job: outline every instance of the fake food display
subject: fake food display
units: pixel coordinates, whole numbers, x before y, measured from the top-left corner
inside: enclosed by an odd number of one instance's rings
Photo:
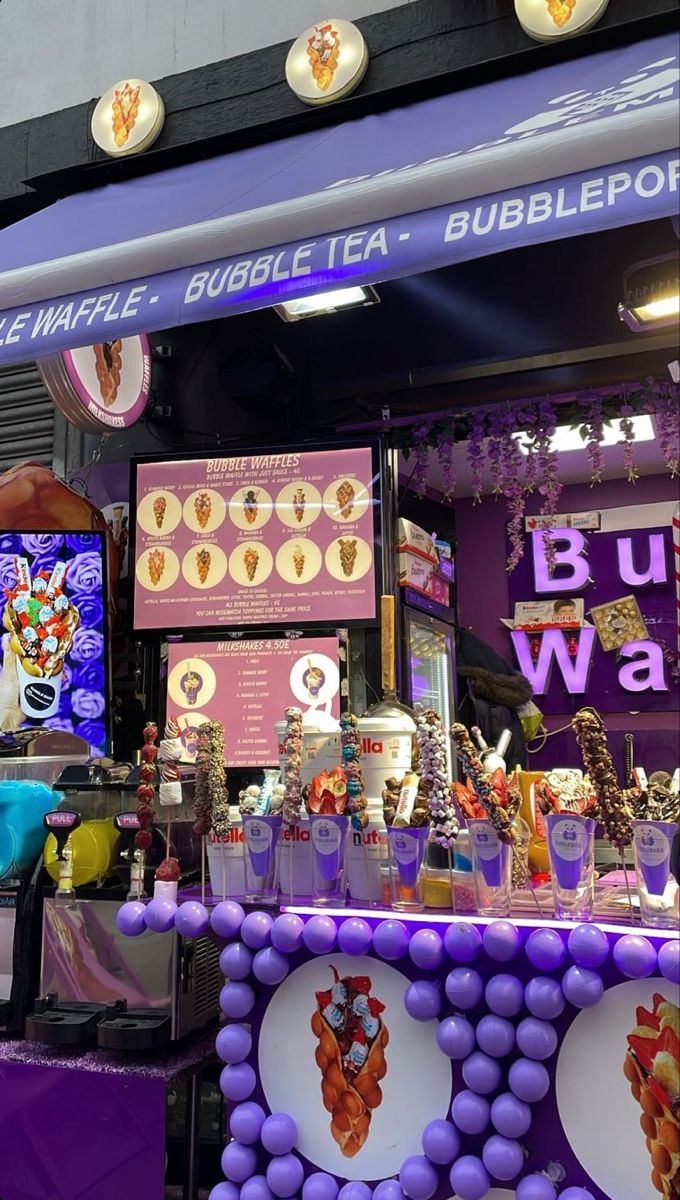
[[[80,623],[79,611],[67,596],[65,587],[67,563],[57,562],[51,572],[41,570],[32,578],[27,558],[16,557],[15,562],[16,582],[13,588],[7,589],[3,621],[10,636],[11,648],[16,656],[20,672],[36,678],[55,678],[62,673],[65,659]]]
[[[641,1006],[637,1008],[635,1029],[628,1035],[628,1049],[624,1064],[624,1073],[631,1086],[631,1093],[641,1108],[640,1124],[651,1160],[651,1177],[654,1188],[667,1200],[675,1200],[680,1194],[680,1008],[659,994],[654,994],[651,1012]]]

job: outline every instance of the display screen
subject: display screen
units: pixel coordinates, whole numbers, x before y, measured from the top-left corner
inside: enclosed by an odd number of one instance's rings
[[[283,719],[286,707],[297,706],[307,713],[338,717],[340,686],[338,638],[311,637],[293,640],[275,639],[170,643],[168,658],[168,714],[177,718],[181,733],[185,762],[192,762],[196,755],[198,726],[206,720],[218,720],[224,725],[227,765],[234,767],[263,767],[279,765],[279,753],[275,724]]]
[[[138,463],[136,478],[135,583],[135,626],[139,629],[179,630],[208,626],[334,625],[372,621],[376,616],[376,534],[380,496],[372,447],[289,453],[248,453],[234,457]]]
[[[77,734],[89,744],[92,754],[105,754],[108,748],[106,579],[104,534],[100,532],[60,532],[0,533],[0,731],[11,731],[26,727],[39,727]]]

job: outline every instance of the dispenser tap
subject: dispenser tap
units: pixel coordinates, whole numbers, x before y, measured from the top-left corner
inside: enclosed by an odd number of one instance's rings
[[[81,818],[78,813],[68,810],[56,810],[46,813],[43,820],[45,826],[54,837],[57,845],[57,857],[59,865],[59,880],[55,895],[56,905],[69,905],[75,900],[75,891],[73,883],[73,848],[70,842],[71,833],[81,824]]]

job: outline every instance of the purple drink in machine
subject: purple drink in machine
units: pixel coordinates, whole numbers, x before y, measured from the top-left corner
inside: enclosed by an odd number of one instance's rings
[[[565,890],[575,890],[578,886],[592,849],[595,821],[591,818],[574,813],[565,812],[548,814],[545,819],[548,835],[551,869],[556,877],[559,887]]]

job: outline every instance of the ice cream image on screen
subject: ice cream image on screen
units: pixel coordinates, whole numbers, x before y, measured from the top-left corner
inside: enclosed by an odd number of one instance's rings
[[[159,584],[165,569],[165,554],[163,550],[155,548],[149,552],[148,561],[148,570],[150,581],[155,587]]]
[[[348,480],[344,480],[336,490],[336,496],[338,507],[343,518],[347,519],[351,514],[353,510],[356,493],[354,488]]]
[[[305,493],[302,488],[296,488],[293,498],[293,509],[296,521],[301,524],[304,515],[306,500]]]
[[[196,563],[200,584],[206,583],[211,564],[211,553],[206,549],[201,549],[196,552]]]
[[[39,571],[32,579],[27,558],[15,557],[16,584],[4,592],[7,599],[3,616],[4,625],[10,636],[10,647],[16,656],[21,681],[23,676],[24,684],[20,689],[22,711],[28,710],[28,715],[38,715],[52,706],[60,694],[64,662],[80,623],[80,614],[66,594],[65,583],[68,568],[66,562],[57,562],[51,572]],[[53,681],[48,687],[38,685],[40,680]]]
[[[351,577],[353,573],[357,554],[357,540],[349,538],[340,538],[338,541],[340,561],[343,573],[347,578]]]
[[[246,520],[248,524],[252,525],[256,521],[258,510],[258,498],[259,494],[252,489],[246,491],[243,502],[243,509]]]
[[[259,554],[254,548],[249,546],[245,550],[243,556],[243,560],[245,567],[248,581],[252,583],[254,581],[259,561]]]
[[[308,666],[303,674],[303,684],[313,699],[317,699],[322,688],[325,682],[325,673],[319,667],[314,664],[312,658],[307,659]]]
[[[330,1132],[345,1157],[352,1158],[361,1150],[369,1135],[372,1112],[382,1104],[383,1095],[380,1083],[387,1073],[385,1050],[389,1041],[389,1034],[382,1015],[386,1007],[376,998],[371,996],[371,979],[367,976],[346,977],[341,979],[335,967],[331,966],[333,981],[330,988],[316,993],[316,1008],[311,1021],[312,1032],[319,1041],[314,1055],[322,1077],[321,1090],[324,1107],[331,1115]]]
[[[676,1200],[680,1195],[680,1008],[657,992],[653,997],[651,1013],[641,1006],[636,1009],[636,1027],[627,1037],[628,1049],[624,1064],[624,1073],[630,1084],[633,1097],[641,1109],[640,1124],[650,1158],[652,1185],[667,1200]]]
[[[180,688],[184,695],[189,706],[195,706],[198,696],[203,686],[203,680],[201,675],[193,669],[189,669],[182,677],[180,681]]]
[[[162,528],[163,523],[167,506],[167,501],[165,497],[159,496],[153,502],[153,512],[156,525],[158,529]]]
[[[212,503],[209,495],[205,492],[199,492],[194,501],[194,510],[198,524],[201,529],[205,528],[210,518],[212,510]]]

